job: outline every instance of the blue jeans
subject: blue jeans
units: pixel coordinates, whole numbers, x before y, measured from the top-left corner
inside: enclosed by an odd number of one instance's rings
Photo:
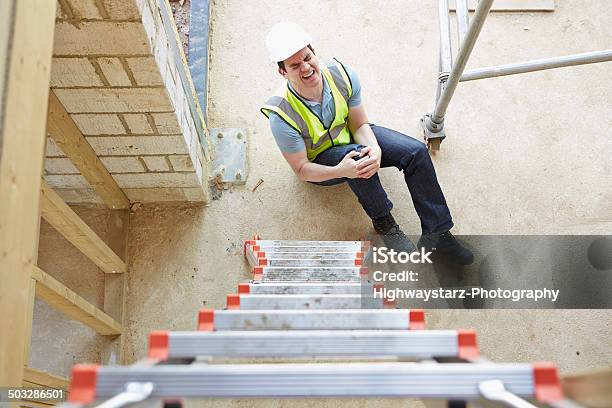
[[[423,143],[396,131],[375,125],[370,125],[382,151],[381,168],[390,167],[395,167],[404,173],[405,182],[412,198],[413,203],[420,220],[423,234],[446,232],[452,228],[453,224],[449,209],[437,179],[434,167],[426,147]],[[378,173],[368,179],[358,178],[354,179],[342,178],[328,180],[314,184],[326,186],[347,182],[369,217],[375,219],[383,217],[389,214],[393,206],[381,184]],[[364,146],[357,144],[349,144],[341,146],[335,146],[323,152],[316,157],[314,162],[325,166],[335,166],[352,150],[360,151]]]

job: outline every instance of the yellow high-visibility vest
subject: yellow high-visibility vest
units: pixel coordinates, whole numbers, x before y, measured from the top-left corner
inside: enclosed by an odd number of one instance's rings
[[[308,160],[312,161],[322,152],[333,146],[350,144],[353,140],[348,127],[348,101],[352,94],[351,82],[345,69],[340,62],[335,59],[321,64],[321,72],[326,79],[332,94],[335,108],[335,116],[330,126],[325,128],[320,118],[289,88],[288,83],[283,86],[271,97],[260,110],[268,118],[270,112],[275,112],[290,126],[300,133],[305,142]]]

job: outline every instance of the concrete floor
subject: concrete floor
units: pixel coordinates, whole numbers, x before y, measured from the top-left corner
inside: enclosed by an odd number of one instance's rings
[[[259,106],[282,80],[268,61],[264,45],[265,33],[275,22],[286,19],[302,23],[315,37],[314,47],[322,57],[335,56],[358,72],[370,121],[413,135],[419,134],[419,116],[432,109],[437,63],[437,10],[434,2],[389,1],[384,3],[361,1],[315,1],[304,3],[217,0],[213,2],[209,118],[209,127],[250,127],[249,174],[246,186],[229,189],[207,207],[183,205],[143,206],[131,215],[129,237],[130,266],[126,348],[128,363],[144,357],[148,333],[153,329],[183,330],[195,328],[197,310],[202,307],[224,308],[226,294],[235,291],[238,282],[250,278],[242,254],[242,241],[256,231],[267,239],[356,239],[372,227],[347,186],[322,188],[299,182],[279,154]],[[607,63],[461,84],[447,114],[447,139],[433,159],[459,234],[610,234],[612,230],[612,98],[609,91],[612,63]],[[428,312],[429,328],[476,328],[483,353],[495,361],[551,360],[557,362],[563,373],[612,365],[612,312],[605,310],[440,310]],[[610,48],[612,11],[605,1],[568,0],[557,2],[555,13],[494,13],[488,18],[468,68]],[[69,323],[42,304],[37,306],[30,364],[65,375],[73,361],[99,361],[98,351],[104,341],[78,323]],[[68,285],[94,302],[100,302],[101,272],[43,225],[39,263],[55,276],[64,276]],[[383,169],[380,177],[395,205],[394,216],[409,234],[419,234],[418,221],[401,176],[393,169]],[[104,210],[79,207],[79,212],[94,229],[103,229]],[[250,191],[259,179],[265,180],[255,192]],[[284,406],[289,404],[268,402],[266,406]],[[364,407],[375,402],[350,403]],[[317,219],[304,215],[317,211]]]

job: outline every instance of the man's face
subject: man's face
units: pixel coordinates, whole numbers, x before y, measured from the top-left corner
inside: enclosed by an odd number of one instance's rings
[[[284,61],[285,70],[279,68],[279,73],[288,80],[295,87],[303,89],[304,88],[314,88],[320,85],[322,80],[317,57],[308,47],[305,47]]]

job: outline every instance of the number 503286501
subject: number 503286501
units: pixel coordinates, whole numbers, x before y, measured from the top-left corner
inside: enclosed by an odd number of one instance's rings
[[[61,389],[43,388],[6,388],[0,394],[5,396],[6,400],[4,401],[16,401],[24,399],[27,400],[43,400],[56,401],[65,399],[65,391]]]

